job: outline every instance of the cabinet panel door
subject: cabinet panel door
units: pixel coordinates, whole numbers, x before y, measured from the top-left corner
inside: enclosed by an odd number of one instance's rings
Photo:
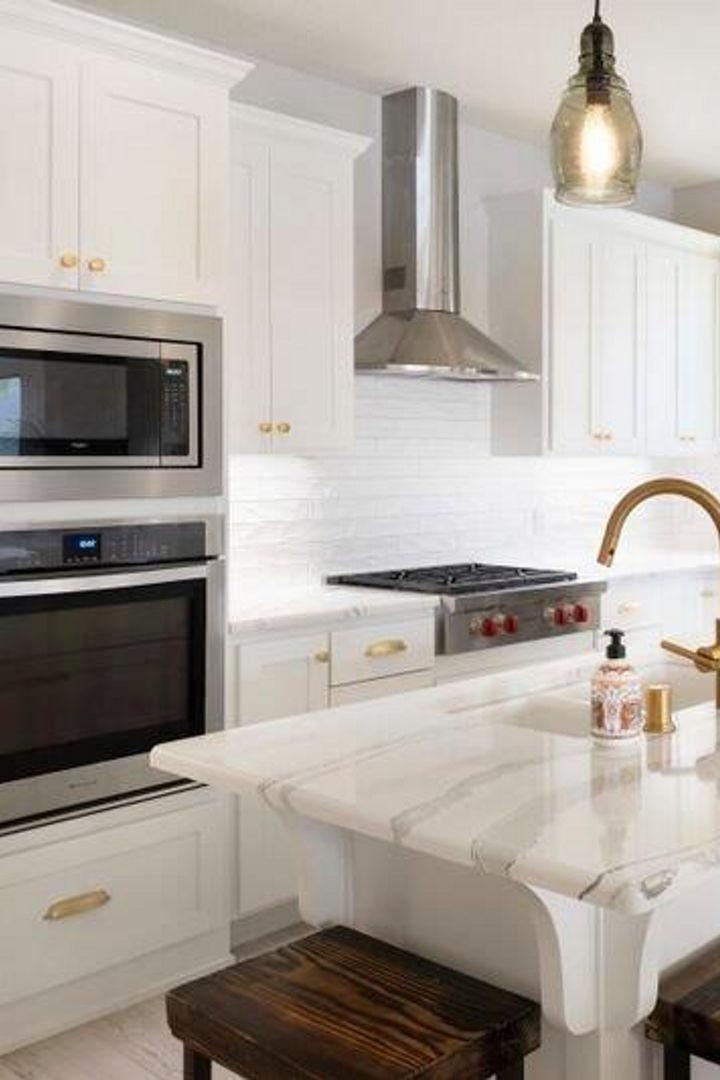
[[[609,452],[633,454],[642,453],[645,445],[644,366],[645,247],[643,242],[627,235],[607,233],[602,237],[601,247],[597,335],[598,351],[599,417],[604,449]]]
[[[270,318],[272,340],[273,404],[276,436],[274,449],[291,453],[347,449],[352,442],[353,342],[352,241],[352,163],[328,152],[301,146],[274,144],[271,149]]]
[[[703,256],[687,254],[683,256],[680,297],[679,369],[677,387],[677,413],[678,437],[687,453],[712,453],[716,450],[718,435],[718,380],[717,375],[718,353],[718,266],[715,260]]]
[[[647,256],[647,404],[648,449],[650,453],[675,455],[687,452],[687,445],[680,427],[678,409],[678,389],[681,376],[680,353],[681,279],[682,255],[673,249],[650,245]]]
[[[269,226],[270,222],[269,185],[270,153],[268,143],[242,135],[233,146],[230,187],[230,280],[228,304],[229,317],[225,321],[226,345],[226,366],[229,389],[228,418],[228,439],[231,452],[263,453],[272,449],[272,425],[269,281]]]
[[[265,721],[324,708],[328,703],[328,664],[322,660],[328,647],[327,635],[317,634],[276,642],[243,645],[239,647],[238,666],[238,717],[241,725]],[[242,915],[291,900],[297,892],[296,873],[292,840],[279,816],[256,795],[242,795],[239,800],[239,853],[238,914]]]
[[[78,285],[78,266],[62,268],[60,257],[78,255],[78,128],[77,105],[79,66],[74,55],[55,45],[48,45],[35,37],[3,30],[0,48],[0,279],[10,282],[76,289]]]
[[[100,60],[84,64],[82,78],[81,136],[82,289],[190,302],[215,302],[219,297],[223,258],[223,229],[227,199],[226,166],[226,115],[216,91],[165,73],[161,76],[131,63]],[[89,269],[92,260],[102,260],[105,268]]]
[[[597,232],[582,223],[570,223],[554,219],[550,225],[549,328],[549,356],[550,378],[549,403],[549,441],[551,451],[573,454],[599,453],[603,450],[598,384],[596,327],[597,319],[597,281],[599,265],[599,242]]]

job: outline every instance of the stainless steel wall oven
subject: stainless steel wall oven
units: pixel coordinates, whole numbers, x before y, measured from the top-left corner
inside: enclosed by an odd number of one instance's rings
[[[86,498],[108,496],[220,494],[222,487],[221,462],[221,321],[212,317],[16,297],[0,297],[0,497],[8,499]]]
[[[0,538],[0,831],[19,828],[50,815],[76,813],[118,799],[147,797],[178,786],[178,780],[149,768],[147,753],[155,743],[220,729],[223,721],[222,626],[223,567],[220,518],[199,520],[42,529],[5,533]]]

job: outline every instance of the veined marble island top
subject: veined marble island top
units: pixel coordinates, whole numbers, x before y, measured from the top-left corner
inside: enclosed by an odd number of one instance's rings
[[[720,889],[720,757],[714,704],[701,704],[678,713],[678,732],[672,736],[645,738],[621,747],[596,745],[588,736],[587,702],[580,700],[590,664],[566,665],[568,685],[582,673],[583,684],[546,687],[550,664],[514,676],[526,697],[487,705],[492,679],[485,678],[159,745],[150,758],[155,767],[236,793],[255,791],[276,808],[543,889],[630,914],[643,913],[707,879]]]

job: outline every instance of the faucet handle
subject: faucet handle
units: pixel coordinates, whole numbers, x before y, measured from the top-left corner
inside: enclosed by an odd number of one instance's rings
[[[702,672],[720,671],[720,646],[713,645],[693,650],[663,639],[660,644],[663,649],[690,661]]]

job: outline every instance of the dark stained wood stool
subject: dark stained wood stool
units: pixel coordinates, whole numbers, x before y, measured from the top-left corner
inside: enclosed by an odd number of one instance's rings
[[[720,944],[703,953],[662,980],[657,1005],[645,1024],[645,1032],[648,1038],[664,1045],[664,1080],[690,1080],[690,1056],[694,1055],[709,1062],[720,1064]]]
[[[184,1080],[209,1080],[213,1061],[249,1080],[391,1080],[410,1077],[431,1080],[480,1080],[496,1075],[499,1080],[523,1080],[525,1057],[540,1045],[540,1009],[536,1003],[428,961],[347,928],[337,926],[177,988],[166,995],[168,1020],[173,1034],[184,1043]]]

